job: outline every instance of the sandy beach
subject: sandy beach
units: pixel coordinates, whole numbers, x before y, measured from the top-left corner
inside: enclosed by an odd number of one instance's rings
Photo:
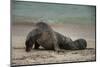
[[[34,30],[34,25],[30,24],[29,25],[25,24],[16,24],[12,25],[12,49],[11,47],[12,51],[11,56],[12,60],[11,61],[12,65],[20,65],[35,64],[40,64],[55,63],[71,62],[84,61],[94,61],[96,60],[95,55],[95,26],[91,24],[51,24],[51,27],[56,31],[68,37],[72,38],[72,40],[75,40],[79,38],[83,38],[87,40],[87,48],[84,50],[67,50],[64,52],[62,52],[58,53],[52,50],[45,50],[44,48],[40,47],[40,49],[36,50],[34,49],[30,52],[29,53],[25,52],[25,41],[26,37],[30,30],[31,31],[33,28]]]

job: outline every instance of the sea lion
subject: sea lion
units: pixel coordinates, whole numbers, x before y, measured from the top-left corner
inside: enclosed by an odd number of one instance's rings
[[[25,44],[26,46],[26,51],[29,52],[32,48],[32,47],[35,42],[35,47],[33,48],[38,49],[40,45],[46,49],[50,50],[51,49],[56,50],[54,51],[59,51],[60,49],[59,45],[57,43],[57,39],[55,34],[52,28],[47,24],[43,22],[39,22],[37,23],[36,24],[36,29],[34,29],[30,32],[29,33],[27,36]],[[38,44],[38,45],[37,46],[37,44]]]
[[[36,23],[36,29],[34,29],[30,32],[29,33],[27,36],[25,44],[26,46],[26,50],[27,52],[31,51],[31,50],[33,46],[34,43],[34,46],[35,44],[34,49],[38,49],[40,45],[46,49],[49,50],[62,51],[62,49],[71,50],[81,49],[85,49],[87,45],[87,43],[85,39],[80,39],[73,41],[72,40],[72,39],[65,36],[53,30],[47,23],[43,22],[40,22]]]
[[[87,43],[86,40],[81,38],[82,39],[78,39],[74,41],[70,38],[63,35],[57,32],[55,32],[57,39],[57,44],[59,45],[60,49],[73,50],[78,50],[85,49],[87,47]]]

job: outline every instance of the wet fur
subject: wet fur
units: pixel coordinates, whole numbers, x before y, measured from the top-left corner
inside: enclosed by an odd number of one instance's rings
[[[43,22],[40,22],[36,24],[36,29],[34,29],[30,32],[29,33],[27,36],[25,44],[26,46],[26,51],[29,52],[32,48],[34,43],[34,46],[35,44],[34,49],[38,49],[40,45],[46,49],[51,50],[60,51],[61,49],[72,50],[81,49],[85,49],[87,45],[87,44],[86,40],[82,39],[79,39],[74,41],[73,42],[71,38],[66,37],[63,35],[59,33],[54,31],[49,25]]]

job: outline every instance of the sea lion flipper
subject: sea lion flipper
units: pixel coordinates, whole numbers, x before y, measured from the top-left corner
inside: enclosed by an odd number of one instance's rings
[[[40,45],[36,42],[38,41],[35,41],[35,44],[34,49],[38,49]]]

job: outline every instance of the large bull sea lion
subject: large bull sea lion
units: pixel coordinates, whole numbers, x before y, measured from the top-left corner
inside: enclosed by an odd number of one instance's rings
[[[81,49],[85,49],[87,45],[87,43],[85,39],[79,39],[74,41],[73,42],[71,38],[66,37],[63,35],[59,33],[54,31],[47,23],[43,22],[40,22],[36,23],[36,29],[34,29],[30,32],[29,33],[27,36],[25,44],[26,46],[26,50],[27,52],[31,51],[31,50],[33,46],[34,43],[34,46],[35,44],[34,49],[38,49],[40,45],[46,49],[49,50],[61,51],[62,49],[71,50]]]

